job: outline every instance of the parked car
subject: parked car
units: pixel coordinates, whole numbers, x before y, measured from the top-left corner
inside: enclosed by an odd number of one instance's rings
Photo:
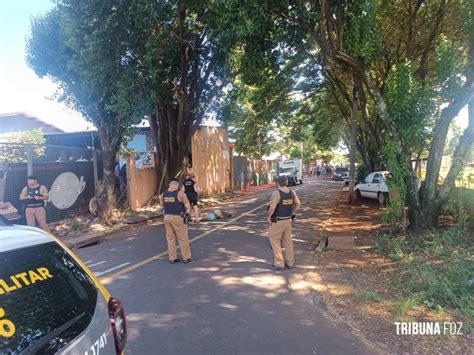
[[[371,173],[360,183],[355,186],[355,191],[358,198],[363,197],[374,199],[378,199],[379,203],[384,206],[389,197],[389,191],[387,186],[385,182],[385,177],[388,173],[388,171],[378,171]]]
[[[336,181],[348,181],[349,179],[349,169],[344,167],[336,167],[332,179]]]
[[[127,338],[127,329],[123,304],[119,300],[112,298],[104,287],[89,269],[66,247],[56,238],[38,229],[20,226],[1,226],[0,232],[0,354],[78,354],[82,355],[105,354],[122,354]]]

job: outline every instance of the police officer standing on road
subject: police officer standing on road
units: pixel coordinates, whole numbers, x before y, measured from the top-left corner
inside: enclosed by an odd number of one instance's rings
[[[180,185],[178,179],[171,179],[169,183],[169,188],[160,197],[160,204],[164,211],[164,220],[169,258],[169,262],[173,264],[179,261],[177,257],[176,240],[178,241],[184,263],[188,263],[192,261],[192,259],[189,242],[187,222],[185,224],[185,218],[189,217],[190,202],[184,193],[178,189]]]
[[[195,178],[193,174],[187,174],[185,179],[183,183],[183,190],[185,193],[190,203],[191,207],[191,211],[193,214],[193,220],[197,222],[199,222],[198,199],[198,186],[197,186]]]
[[[46,219],[45,202],[48,198],[48,191],[44,185],[38,184],[38,180],[36,176],[30,175],[27,180],[27,185],[21,192],[19,199],[26,202],[25,215],[28,227],[29,226],[35,227],[37,221],[40,228],[48,232],[50,231],[48,226],[46,223]]]
[[[274,256],[274,262],[270,269],[277,271],[284,270],[285,266],[290,269],[294,267],[294,251],[292,237],[292,224],[296,211],[302,206],[296,193],[288,188],[288,179],[285,175],[277,178],[278,190],[273,192],[271,199],[267,217],[270,224],[269,236]],[[282,251],[282,242],[285,249],[284,257]]]

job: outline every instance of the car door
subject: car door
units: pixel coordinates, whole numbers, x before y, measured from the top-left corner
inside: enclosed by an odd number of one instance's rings
[[[370,196],[368,197],[376,199],[378,197],[378,193],[381,189],[382,179],[382,175],[378,173],[375,173],[373,176],[372,182],[369,190],[370,190]]]
[[[371,183],[373,179],[373,173],[372,173],[368,175],[362,184],[360,184],[360,186],[359,190],[361,194],[361,196],[366,197],[370,197],[370,191]]]

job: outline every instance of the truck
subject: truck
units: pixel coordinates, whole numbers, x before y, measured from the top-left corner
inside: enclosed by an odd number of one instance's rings
[[[295,185],[298,183],[303,184],[303,163],[301,159],[294,159],[292,160],[288,160],[279,162],[278,167],[278,176],[288,176],[288,185]]]

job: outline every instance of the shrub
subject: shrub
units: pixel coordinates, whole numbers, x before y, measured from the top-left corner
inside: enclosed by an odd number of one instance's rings
[[[406,240],[388,235],[382,235],[377,242],[377,247],[379,251],[387,255],[399,264],[398,270],[394,276],[393,280],[397,285],[401,285],[406,297],[415,299],[420,303],[434,309],[447,308],[474,319],[474,266],[472,241],[468,239],[461,229],[456,226],[444,232],[431,232],[424,235],[418,235]]]

